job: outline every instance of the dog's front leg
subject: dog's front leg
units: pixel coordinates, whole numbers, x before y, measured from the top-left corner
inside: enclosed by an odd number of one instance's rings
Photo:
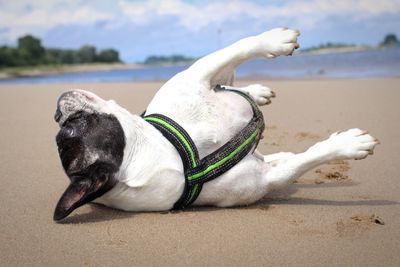
[[[235,68],[246,61],[251,59],[260,57],[271,58],[283,55],[288,55],[292,54],[294,49],[298,48],[297,38],[300,34],[298,31],[285,28],[278,28],[263,33],[259,35],[245,38],[223,49],[213,53],[200,59],[191,66],[186,72],[190,74],[191,78],[203,83],[210,83],[212,86],[214,80],[222,81],[221,76],[227,76],[227,79],[230,79]]]

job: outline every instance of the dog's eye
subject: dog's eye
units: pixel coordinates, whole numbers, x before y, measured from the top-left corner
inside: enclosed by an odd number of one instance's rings
[[[63,127],[62,131],[62,135],[65,137],[70,137],[74,136],[75,132],[73,128],[71,127]]]

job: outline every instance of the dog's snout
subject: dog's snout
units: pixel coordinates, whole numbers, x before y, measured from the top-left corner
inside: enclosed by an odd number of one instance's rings
[[[91,98],[90,98],[85,94],[83,90],[75,89],[73,90],[67,91],[61,94],[61,95],[58,100],[58,105],[61,105],[67,101],[81,102],[93,99]]]
[[[61,125],[66,121],[69,116],[79,111],[83,110],[89,112],[93,111],[93,110],[99,101],[97,101],[98,97],[94,94],[83,90],[77,89],[73,89],[62,93],[57,102],[57,109],[54,116],[55,121]]]
[[[95,101],[101,99],[97,95],[91,92],[79,89],[71,89],[71,90],[64,92],[60,97],[60,99],[64,97],[81,98],[85,98],[86,101]]]

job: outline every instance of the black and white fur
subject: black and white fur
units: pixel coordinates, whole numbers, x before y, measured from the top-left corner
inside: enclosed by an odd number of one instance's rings
[[[70,90],[59,97],[55,118],[61,128],[56,138],[63,166],[71,182],[59,201],[53,218],[58,221],[69,215],[73,210],[86,203],[92,201],[127,211],[161,211],[171,209],[182,193],[184,186],[184,178],[181,158],[176,150],[162,134],[139,116],[132,114],[111,100],[107,101],[90,92],[79,90]],[[233,73],[236,67],[248,60],[259,57],[272,58],[282,55],[290,55],[298,47],[297,40],[300,32],[284,28],[278,28],[258,35],[243,39],[228,47],[204,57],[199,60],[186,70],[173,77],[157,92],[147,109],[147,114],[158,113],[168,116],[183,126],[193,139],[202,157],[214,151],[229,140],[246,125],[252,116],[252,111],[247,101],[236,94],[225,92],[217,92],[213,90],[217,84],[233,86]],[[194,205],[212,205],[220,207],[249,204],[260,199],[269,192],[287,185],[312,168],[332,160],[362,159],[373,153],[374,146],[379,142],[366,132],[358,129],[352,129],[347,131],[334,133],[327,139],[316,144],[302,154],[280,153],[265,156],[257,151],[249,154],[233,168],[216,179],[205,184],[202,191]],[[237,89],[247,93],[260,105],[268,104],[275,93],[267,87],[257,84]]]

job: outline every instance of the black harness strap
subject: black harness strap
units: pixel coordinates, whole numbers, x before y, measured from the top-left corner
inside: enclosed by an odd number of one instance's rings
[[[253,112],[253,116],[249,123],[229,141],[214,152],[200,160],[197,149],[193,141],[185,130],[181,126],[171,119],[161,114],[151,114],[143,118],[150,123],[160,131],[176,148],[182,159],[185,177],[185,188],[181,198],[174,204],[174,209],[182,209],[188,206],[194,202],[200,193],[203,184],[221,175],[233,167],[253,149],[257,146],[265,126],[263,116],[253,99],[249,96],[237,90],[226,89],[218,85],[215,90],[220,91],[229,91],[237,93],[245,98],[251,105]]]

